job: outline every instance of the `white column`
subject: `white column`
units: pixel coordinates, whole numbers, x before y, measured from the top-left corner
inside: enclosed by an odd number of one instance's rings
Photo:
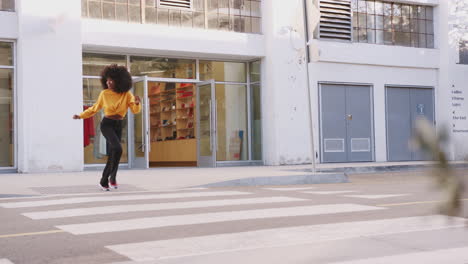
[[[263,31],[265,38],[265,50],[266,56],[263,62],[262,100],[264,161],[268,165],[302,164],[311,162],[311,156],[307,83],[305,41],[303,0],[289,0],[287,1],[263,1]]]
[[[80,171],[83,167],[83,138],[82,121],[72,120],[72,115],[82,110],[82,84],[81,75],[82,71],[81,24],[81,0],[17,0],[19,28],[17,50],[18,66],[17,70],[18,88],[18,168],[20,172]]]
[[[459,65],[459,37],[468,37],[468,33],[455,30],[448,24],[453,20],[458,18],[450,11],[455,11],[454,7],[458,2],[457,0],[441,1],[437,18],[439,18],[438,25],[440,39],[441,61],[441,65],[439,73],[439,89],[438,94],[439,98],[437,102],[439,113],[438,118],[442,121],[438,124],[448,130],[451,140],[448,150],[450,154],[450,158],[454,160],[464,160],[468,154],[468,89],[467,85],[468,81],[468,74],[467,65]],[[461,23],[468,23],[462,20]]]

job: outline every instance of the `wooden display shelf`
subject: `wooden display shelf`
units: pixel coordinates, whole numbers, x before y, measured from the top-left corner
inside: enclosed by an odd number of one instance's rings
[[[187,107],[183,108],[178,108],[175,110],[181,110],[192,109],[195,107]]]
[[[151,151],[149,157],[150,162],[196,162],[197,159],[196,154],[196,139],[182,139],[180,140],[173,140],[163,141],[151,142]]]
[[[151,113],[150,126],[151,138],[153,139],[170,137],[174,140],[152,141],[151,144],[150,161],[154,164],[196,164],[196,138],[185,138],[189,136],[196,136],[195,127],[194,99],[196,91],[193,84],[165,91],[166,84],[161,84],[161,90],[157,93],[153,93],[150,99],[150,106],[153,113]],[[167,125],[161,125],[162,120],[172,121],[176,121],[175,124]],[[188,123],[192,123],[194,127],[188,128],[187,126]],[[176,139],[182,137],[185,139]],[[176,118],[177,115],[181,118]]]

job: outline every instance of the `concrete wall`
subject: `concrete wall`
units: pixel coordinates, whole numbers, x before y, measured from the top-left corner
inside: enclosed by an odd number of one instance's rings
[[[445,117],[445,127],[450,133],[451,142],[450,147],[452,159],[461,160],[468,158],[468,97],[468,65],[459,64],[459,44],[460,38],[468,40],[468,33],[461,30],[455,32],[453,27],[448,25],[452,22],[439,25],[442,37],[441,42],[443,46],[440,61],[441,61],[440,78],[440,85],[445,88],[444,97],[441,103],[441,112]],[[441,5],[443,19],[450,21],[457,19],[450,12],[457,1],[451,0]]]
[[[458,43],[450,39],[448,22],[449,18],[449,1],[429,1],[423,0],[405,1],[397,1],[418,4],[428,4],[434,6],[435,40],[435,49],[408,48],[404,47],[357,43],[345,43],[319,40],[315,39],[311,41],[311,49],[315,52],[314,61],[309,64],[310,82],[312,93],[314,128],[316,150],[319,154],[320,139],[318,135],[319,131],[319,104],[318,92],[319,82],[353,83],[368,84],[373,87],[374,99],[374,125],[375,147],[375,161],[387,161],[385,110],[385,85],[418,86],[427,86],[435,88],[435,108],[437,129],[444,129],[450,131],[451,141],[446,147],[451,159],[458,160],[463,159],[468,153],[468,122],[466,118],[468,111],[468,105],[462,101],[461,105],[453,105],[461,102],[460,98],[454,102],[454,96],[463,98],[468,93],[467,80],[468,67],[455,64],[458,60]]]
[[[308,101],[307,94],[307,80],[303,6],[303,0],[290,0],[286,1],[262,1],[263,29],[265,40],[265,49],[266,55],[263,61],[262,74],[262,95],[263,137],[264,159],[266,164],[270,165],[311,163],[311,156]]]
[[[17,5],[18,21],[17,60],[18,134],[18,168],[19,172],[64,171],[77,171],[83,169],[83,133],[81,121],[72,120],[72,115],[82,111],[82,97],[81,64],[82,50],[81,45],[80,0],[45,0],[41,1],[33,0],[18,0]]]
[[[0,39],[17,39],[18,35],[18,17],[16,12],[10,12],[0,11],[0,25],[2,25],[0,28]],[[9,25],[7,26],[2,26],[4,25]]]
[[[114,21],[108,21],[88,19],[83,19],[82,24],[82,40],[83,46],[86,51],[101,51],[148,55],[159,55],[181,57],[201,58],[246,60],[265,56],[263,47],[264,37],[258,34],[250,34],[189,28],[177,27],[168,27],[159,25],[145,24],[126,23]]]

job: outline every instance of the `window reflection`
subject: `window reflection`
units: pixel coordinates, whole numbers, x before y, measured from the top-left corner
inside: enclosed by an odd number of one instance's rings
[[[131,23],[142,23],[167,25],[167,26],[203,28],[230,31],[249,33],[261,33],[261,0],[192,0],[191,4],[192,8],[188,9],[181,8],[179,9],[161,7],[156,0],[146,0],[143,8],[139,0],[117,0],[113,1],[105,0],[81,0],[82,4],[82,16],[95,19],[99,19],[123,21]],[[5,1],[14,1],[12,0],[2,0]]]
[[[434,31],[433,8],[428,6],[410,5],[371,0],[352,0],[353,10],[353,41],[358,42],[372,43],[413,47],[430,48],[434,48]]]

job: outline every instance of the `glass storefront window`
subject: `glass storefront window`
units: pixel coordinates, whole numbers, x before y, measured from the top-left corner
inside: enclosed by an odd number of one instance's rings
[[[252,136],[251,134],[252,142],[252,155],[251,160],[262,160],[262,141],[261,108],[261,93],[260,84],[252,84],[251,87],[251,126],[252,132],[251,130]]]
[[[166,6],[158,4],[159,1],[153,0],[145,0],[143,5],[139,0],[81,0],[82,4],[82,17],[86,17],[96,19],[113,20],[137,23],[155,24],[159,24],[168,26],[201,28],[248,33],[261,33],[261,0],[191,0],[191,8],[167,8]]]
[[[200,80],[208,80],[213,79],[219,82],[231,82],[246,83],[246,63],[232,62],[205,61],[199,61],[200,69]]]
[[[260,83],[261,79],[261,61],[250,62],[249,68],[250,72],[250,84],[251,116],[251,141],[252,147],[251,160],[262,160],[262,136],[261,113],[261,87]]]
[[[13,43],[1,42],[0,43],[0,65],[5,66],[13,66]]]
[[[231,161],[248,160],[248,148],[247,103],[247,89],[245,85],[216,84],[216,100],[217,122],[217,161]]]
[[[250,62],[250,81],[251,83],[260,82],[261,67],[260,69],[261,62],[260,61]]]
[[[164,58],[144,57],[130,56],[131,70],[131,74],[134,76],[141,76],[146,75],[150,77],[170,78],[187,79],[195,79],[196,73],[196,61],[197,60]]]
[[[0,69],[0,167],[14,167],[14,119],[13,112],[14,114],[13,93],[13,75],[13,69]],[[0,54],[0,58],[2,57]]]
[[[261,61],[243,62],[199,61],[199,75],[201,81],[215,79],[215,93],[217,117],[216,123],[217,129],[217,161],[235,161],[262,160],[261,92]],[[84,103],[83,107],[90,106],[96,101],[102,89],[99,76],[104,67],[111,64],[126,65],[127,58],[129,62],[128,68],[133,76],[146,76],[156,78],[196,79],[197,74],[196,59],[161,58],[137,56],[94,54],[84,53],[83,58],[83,73],[86,78],[83,79],[83,93]],[[85,147],[85,164],[105,164],[106,158],[103,154],[105,146],[100,140],[102,139],[99,127],[102,115],[97,114],[91,123],[94,129]],[[129,158],[127,154],[127,137],[129,128],[125,127],[123,132],[122,143],[124,150],[122,162],[127,162]],[[141,134],[138,129],[142,126],[135,123],[136,127],[132,128],[137,135]]]
[[[127,61],[125,55],[113,55],[101,54],[83,53],[83,76],[99,76],[104,68],[112,64],[116,64],[126,66]]]
[[[15,11],[15,0],[0,0],[0,11],[11,11],[11,12]]]
[[[13,43],[7,42],[0,42],[0,120],[0,167],[15,167],[15,161],[14,156],[15,151],[14,140],[14,96],[13,98],[14,75]],[[2,2],[8,2],[7,0]]]
[[[103,111],[101,111],[93,117],[83,120],[84,124],[84,158],[85,164],[105,164],[107,161],[107,148],[106,141],[100,130],[100,124],[103,117]],[[83,110],[93,105],[96,101],[102,89],[100,79],[83,78]],[[127,147],[128,124],[126,116],[124,122],[124,126],[122,132],[122,138],[121,140],[123,152],[121,159],[122,164],[128,162]]]

